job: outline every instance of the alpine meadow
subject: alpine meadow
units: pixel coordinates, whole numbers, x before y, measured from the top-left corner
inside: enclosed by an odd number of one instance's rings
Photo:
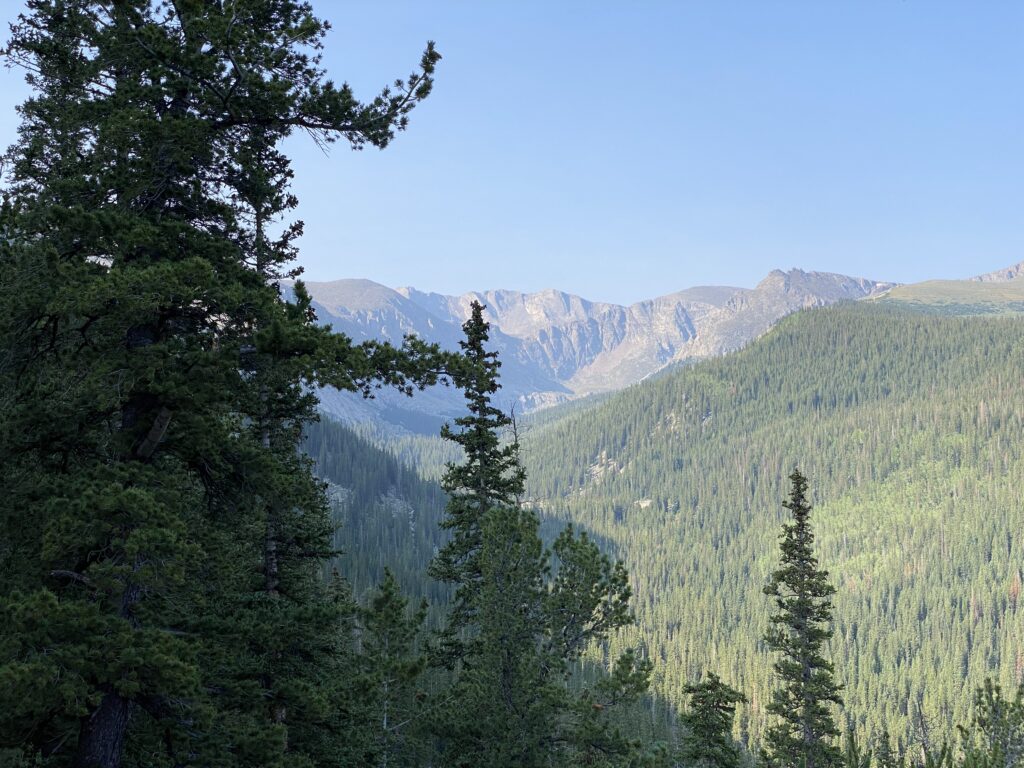
[[[300,0],[26,0],[6,14],[12,124],[0,174],[0,768],[1024,768],[1024,265],[1002,257],[1024,242],[1003,219],[1003,170],[1019,158],[991,88],[958,89],[1020,65],[1013,8],[934,16],[922,7],[836,6],[660,3],[349,4]],[[947,89],[965,98],[962,122],[931,120]],[[788,252],[820,255],[822,272],[765,263]],[[853,44],[867,31],[892,76]],[[568,276],[597,301],[550,287]],[[934,40],[954,40],[971,54],[953,57]],[[684,288],[688,275],[731,282]]]

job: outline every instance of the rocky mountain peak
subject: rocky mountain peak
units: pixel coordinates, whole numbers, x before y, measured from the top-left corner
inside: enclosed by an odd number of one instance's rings
[[[970,278],[971,281],[978,282],[1006,282],[1018,279],[1024,276],[1024,260],[1014,265],[992,272]]]
[[[307,283],[321,319],[355,339],[378,338],[397,340],[408,332],[455,350],[472,300],[485,304],[492,327],[492,343],[502,356],[502,397],[525,407],[540,407],[587,395],[620,389],[670,367],[735,350],[764,333],[783,316],[806,307],[862,298],[887,290],[891,284],[834,274],[793,270],[773,270],[753,289],[718,286],[689,288],[627,306],[593,301],[564,291],[548,289],[532,293],[510,290],[479,291],[453,296],[420,291],[411,287],[392,289],[366,279]],[[460,407],[456,392],[403,400],[381,395],[373,408],[425,408],[435,419]],[[324,398],[327,407],[338,398]]]

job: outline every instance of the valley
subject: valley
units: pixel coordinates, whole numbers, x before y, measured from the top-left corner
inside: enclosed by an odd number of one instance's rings
[[[24,0],[2,4],[0,207],[0,768],[1024,768],[1024,283],[1019,82],[1024,6],[902,3],[331,3],[312,0]]]
[[[1017,282],[974,283],[966,291],[989,288],[1000,315],[981,309],[951,312],[928,284],[892,290],[876,299],[796,312],[740,351],[686,366],[580,406],[557,408],[524,418],[521,439],[528,480],[527,501],[542,510],[549,533],[569,522],[583,526],[626,562],[636,594],[637,626],[615,642],[640,644],[656,663],[655,690],[661,703],[648,714],[667,726],[683,703],[684,683],[710,667],[749,695],[749,703],[739,706],[734,734],[753,749],[767,722],[766,704],[772,663],[761,641],[771,605],[760,591],[775,559],[785,477],[796,465],[811,478],[820,561],[837,587],[835,636],[830,647],[844,691],[846,724],[867,740],[887,731],[907,751],[930,729],[947,734],[971,711],[972,687],[989,675],[1010,689],[1024,677],[1024,607],[1020,603],[1024,541],[1024,440],[1024,409],[1019,396],[1024,368],[1024,324],[1013,315]],[[363,434],[429,478],[450,456],[431,437],[382,435],[363,429]],[[390,552],[397,562],[425,562],[434,544],[403,534],[382,540],[346,538],[356,552]],[[368,520],[343,515],[345,537],[363,536]],[[436,500],[418,508],[421,515],[439,514]]]

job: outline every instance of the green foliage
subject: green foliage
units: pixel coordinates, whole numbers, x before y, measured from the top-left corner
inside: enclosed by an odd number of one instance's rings
[[[975,710],[970,727],[960,727],[963,749],[962,765],[966,768],[1017,768],[1024,764],[1024,685],[1018,687],[1012,699],[1004,698],[1000,686],[987,678],[983,685],[975,691]]]
[[[901,768],[905,765],[906,759],[905,755],[899,754],[893,746],[891,737],[887,730],[883,730],[875,742],[872,754],[874,764],[879,768]],[[849,739],[855,737],[855,733],[851,731],[847,731]]]
[[[322,417],[319,421],[306,425],[303,449],[314,461],[316,474],[326,482],[335,528],[332,547],[339,553],[331,563],[351,584],[357,597],[373,591],[384,578],[386,569],[391,570],[407,593],[427,599],[432,607],[439,610],[449,602],[451,591],[447,586],[423,577],[430,561],[449,538],[440,526],[447,497],[436,483],[424,480],[397,457],[368,443],[347,426]]]
[[[7,61],[24,66],[34,95],[25,103],[0,220],[0,748],[0,764],[16,766],[311,766],[340,764],[611,765],[664,764],[666,750],[639,748],[636,724],[621,713],[646,691],[653,666],[631,649],[640,640],[665,662],[658,683],[672,697],[710,660],[751,693],[749,705],[720,689],[718,715],[694,722],[716,738],[715,760],[729,760],[726,737],[736,704],[735,737],[754,745],[772,713],[834,736],[824,703],[837,700],[825,654],[832,594],[812,554],[804,489],[795,487],[780,568],[768,587],[781,609],[773,622],[753,595],[770,569],[773,504],[787,466],[808,460],[827,501],[818,511],[819,547],[837,577],[833,647],[854,714],[845,762],[864,768],[866,733],[883,732],[874,761],[889,768],[927,720],[967,722],[961,680],[986,673],[1018,685],[1024,658],[1019,547],[1024,469],[1016,388],[1024,359],[1024,330],[1018,321],[927,318],[874,306],[804,313],[737,355],[671,375],[539,426],[529,442],[531,490],[548,522],[575,521],[560,534],[542,537],[541,517],[521,504],[525,479],[513,422],[492,405],[498,369],[480,304],[474,304],[459,358],[409,338],[401,347],[352,341],[317,325],[301,281],[283,302],[278,281],[297,277],[290,164],[278,147],[297,129],[327,143],[385,147],[430,90],[438,55],[429,44],[416,73],[367,103],[324,78],[318,57],[327,27],[300,0],[251,0],[230,3],[33,1],[13,28]],[[371,394],[382,385],[410,393],[445,374],[466,390],[469,414],[444,433],[465,461],[447,466],[445,536],[435,528],[442,495],[387,457],[361,455],[331,426],[313,426],[316,386]],[[963,765],[1007,768],[1020,763],[1021,695],[1006,701],[994,682],[980,691],[963,742]],[[445,657],[456,673],[450,691],[425,672],[424,608],[410,612],[398,581],[443,600],[454,590]],[[775,669],[793,685],[766,705],[770,667],[756,638],[774,622],[767,644],[784,655]],[[361,608],[344,581],[323,579],[340,546],[358,590],[384,579]],[[778,763],[799,759],[793,730],[768,732]],[[630,630],[632,589],[616,552],[626,557],[639,589],[640,628]],[[924,767],[952,764],[951,752],[924,744]],[[837,750],[805,754],[807,766],[836,764]],[[394,577],[383,569],[390,553],[410,553]],[[426,586],[419,571],[437,548],[431,572],[443,584]],[[331,485],[333,510],[312,471],[314,460]],[[295,451],[304,428],[311,461]],[[957,297],[942,311],[966,311]]]
[[[542,543],[535,535],[536,521],[529,512],[506,508],[489,511],[481,521],[480,590],[475,600],[478,637],[452,692],[457,703],[448,712],[441,729],[448,741],[447,753],[457,765],[513,766],[539,764],[548,748],[550,706],[557,691],[550,687],[541,655],[535,649],[544,618],[541,608],[546,567]]]
[[[464,455],[463,463],[448,465],[440,484],[449,495],[442,527],[452,532],[452,536],[431,563],[430,574],[435,579],[457,585],[448,625],[455,634],[471,623],[483,572],[479,561],[483,537],[483,518],[492,507],[514,505],[522,493],[525,475],[519,461],[519,446],[517,440],[501,445],[501,430],[512,425],[512,420],[491,403],[491,398],[499,390],[497,353],[486,351],[489,324],[483,320],[483,306],[475,300],[471,306],[471,316],[463,325],[465,338],[459,342],[466,362],[454,377],[456,385],[463,388],[469,414],[454,420],[459,431],[453,431],[447,424],[442,428],[441,436],[461,447]],[[451,655],[462,653],[455,635],[446,640]]]
[[[953,752],[947,743],[944,742],[936,748],[932,748],[922,743],[920,749],[920,759],[914,763],[922,768],[951,768],[956,764]]]
[[[573,765],[599,758],[623,763],[635,756],[638,746],[614,717],[614,708],[645,693],[651,665],[626,652],[617,660],[610,675],[603,675],[581,691],[571,685],[572,666],[585,649],[632,619],[625,611],[630,592],[621,577],[621,567],[610,562],[591,541],[570,531],[559,538],[560,570],[553,580],[549,575],[550,553],[541,545],[536,514],[526,510],[495,507],[484,516],[481,555],[481,590],[476,615],[479,635],[452,690],[454,701],[441,725],[447,753],[456,765],[505,766]]]
[[[352,607],[320,579],[323,559],[331,555],[331,526],[321,487],[295,449],[301,426],[314,416],[309,387],[326,384],[367,393],[380,384],[408,390],[434,382],[448,357],[420,343],[357,345],[316,325],[300,283],[293,303],[282,302],[277,280],[299,274],[289,266],[301,225],[284,220],[294,205],[288,160],[277,148],[296,129],[324,141],[384,147],[406,125],[408,113],[430,90],[437,54],[429,45],[416,74],[366,104],[325,78],[318,61],[326,26],[299,0],[260,0],[226,5],[158,2],[40,2],[32,2],[13,27],[6,58],[26,69],[33,94],[23,105],[0,224],[0,466],[6,485],[0,504],[0,680],[0,747],[55,766],[178,765],[314,765],[329,762],[339,737],[331,714],[345,660],[344,628]]]
[[[831,638],[832,596],[836,591],[828,581],[828,572],[820,569],[813,552],[814,538],[809,519],[811,507],[806,498],[807,480],[796,468],[790,476],[792,486],[789,500],[782,505],[791,511],[792,521],[784,524],[780,544],[780,567],[772,573],[763,593],[774,597],[778,612],[770,616],[771,626],[764,639],[768,648],[780,654],[773,667],[778,679],[768,710],[781,720],[770,727],[766,733],[767,755],[771,765],[804,768],[825,768],[838,765],[842,756],[832,740],[840,734],[828,705],[842,703],[832,664],[823,656],[823,644]],[[849,743],[855,746],[852,734]]]
[[[359,669],[354,700],[351,705],[358,720],[348,731],[347,741],[362,744],[358,754],[353,756],[360,766],[416,766],[429,752],[423,717],[431,704],[421,688],[421,678],[426,668],[427,657],[418,646],[427,607],[423,601],[412,614],[393,574],[387,570],[383,580],[368,606],[359,609],[360,647],[357,662]]]
[[[854,730],[847,730],[845,736],[843,744],[842,763],[843,768],[871,768],[872,760],[872,756],[870,751],[863,748],[857,735]]]
[[[689,707],[680,719],[686,730],[682,742],[683,746],[681,756],[684,764],[706,768],[738,768],[740,761],[739,751],[731,735],[736,704],[746,701],[746,697],[722,681],[714,672],[707,671],[702,681],[688,684],[684,687],[684,693],[690,697]]]
[[[864,745],[887,729],[897,754],[914,750],[923,736],[916,713],[921,710],[932,744],[954,737],[956,723],[969,723],[974,695],[962,682],[991,676],[1007,690],[1015,688],[1024,669],[1024,609],[1019,534],[1024,527],[1024,456],[1024,419],[1014,394],[1024,362],[1024,323],[1014,318],[947,318],[860,304],[799,312],[742,351],[642,383],[590,409],[524,433],[522,448],[529,479],[525,496],[534,500],[551,526],[570,520],[625,563],[631,577],[637,626],[615,642],[643,644],[658,661],[652,685],[662,700],[681,708],[684,685],[710,666],[748,695],[750,703],[738,705],[733,736],[755,752],[768,725],[773,662],[761,641],[773,606],[757,596],[776,565],[780,499],[789,491],[785,479],[796,463],[815,480],[815,555],[828,565],[834,586],[834,635],[826,647],[843,691],[850,724]],[[652,710],[652,717],[667,725],[675,718],[671,708]]]
[[[623,565],[611,561],[586,534],[577,534],[570,526],[556,538],[551,552],[542,545],[538,514],[518,504],[524,478],[515,437],[508,445],[500,445],[498,430],[511,421],[490,404],[490,396],[498,389],[496,356],[486,351],[487,329],[480,304],[474,303],[470,320],[465,325],[465,367],[454,377],[464,390],[471,415],[459,420],[459,434],[446,429],[444,435],[464,447],[465,464],[449,467],[442,484],[450,493],[445,524],[453,536],[434,561],[432,571],[456,586],[454,605],[443,639],[458,652],[445,657],[457,673],[447,704],[440,712],[435,726],[443,741],[442,763],[499,768],[604,763],[623,764],[639,756],[639,745],[622,731],[611,715],[612,709],[641,695],[647,688],[651,665],[630,653],[621,655],[611,671],[581,690],[572,684],[572,671],[584,652],[633,620],[628,608],[631,592]]]

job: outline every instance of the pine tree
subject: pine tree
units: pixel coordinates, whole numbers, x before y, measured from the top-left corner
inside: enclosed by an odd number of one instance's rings
[[[280,220],[292,206],[287,159],[275,149],[292,131],[305,130],[324,143],[384,146],[406,125],[408,112],[429,93],[437,55],[429,45],[417,74],[367,104],[325,79],[318,60],[326,26],[299,0],[263,0],[230,4],[74,1],[32,3],[13,29],[7,60],[25,66],[34,95],[23,105],[0,232],[0,391],[0,467],[7,483],[0,508],[2,537],[14,545],[0,556],[0,612],[5,626],[0,659],[0,746],[81,768],[139,762],[272,765],[321,761],[311,747],[321,736],[303,732],[328,716],[319,660],[331,655],[328,627],[343,618],[317,578],[331,533],[322,491],[295,450],[302,422],[311,416],[311,383],[368,391],[380,382],[408,389],[435,380],[440,358],[423,346],[356,345],[315,326],[300,285],[293,305],[282,301],[276,279],[291,275],[292,239],[302,228]],[[285,233],[273,244],[266,235],[272,225]]]
[[[690,696],[689,707],[680,719],[686,730],[682,740],[682,758],[685,764],[710,768],[739,768],[740,756],[737,746],[732,738],[732,727],[737,703],[747,701],[745,696],[725,683],[713,672],[707,671],[702,682],[686,684],[683,692]]]
[[[844,768],[871,768],[872,756],[870,749],[866,749],[862,748],[861,743],[852,727],[848,727],[845,734],[842,760]]]
[[[891,737],[887,729],[883,729],[876,741],[873,752],[874,763],[881,768],[902,768],[904,764],[904,760],[902,756],[897,753],[893,746]]]
[[[445,484],[453,493],[447,509],[453,539],[435,560],[433,571],[457,585],[456,600],[444,638],[451,640],[455,629],[473,640],[457,644],[457,679],[436,723],[448,764],[500,768],[585,764],[598,760],[625,761],[637,755],[637,744],[617,727],[611,715],[616,706],[635,699],[646,690],[651,666],[628,651],[616,661],[612,674],[600,674],[591,686],[577,690],[569,680],[585,649],[633,620],[627,606],[631,595],[625,568],[601,553],[590,537],[569,527],[558,536],[549,552],[540,539],[538,514],[518,504],[524,478],[515,437],[502,447],[497,430],[511,421],[489,402],[497,387],[497,357],[485,349],[487,326],[476,302],[465,325],[464,366],[454,378],[463,387],[471,415],[456,422],[463,431],[443,433],[465,447],[466,463],[449,467]]]
[[[589,764],[599,760],[622,765],[639,755],[639,745],[616,718],[624,704],[634,701],[647,690],[651,666],[628,650],[615,661],[611,675],[601,671],[586,686],[578,687],[570,680],[582,655],[591,644],[606,640],[609,633],[633,621],[627,607],[630,594],[622,564],[613,564],[586,535],[566,528],[548,552],[540,541],[538,516],[530,510],[494,507],[485,515],[482,528],[481,586],[476,614],[479,641],[465,658],[440,730],[447,742],[446,754],[457,765],[501,768]],[[552,553],[558,561],[558,573],[552,576]]]
[[[421,685],[428,658],[419,644],[428,607],[424,600],[410,613],[408,599],[403,596],[396,579],[390,570],[386,570],[384,578],[368,605],[359,610],[360,648],[356,662],[359,669],[354,700],[357,721],[349,732],[349,741],[361,742],[357,762],[361,765],[380,767],[417,765],[428,751],[423,718],[431,705]]]
[[[489,325],[483,318],[483,306],[474,300],[470,307],[470,318],[462,325],[464,337],[459,343],[465,360],[453,374],[454,383],[464,390],[468,415],[455,419],[457,431],[445,424],[441,432],[442,437],[455,443],[463,449],[465,460],[460,464],[449,464],[442,480],[442,487],[449,495],[443,527],[453,533],[451,539],[439,552],[431,564],[429,572],[434,579],[457,585],[448,621],[448,636],[443,640],[449,665],[464,651],[457,635],[473,622],[482,574],[480,559],[483,537],[483,518],[492,507],[515,505],[523,491],[525,473],[519,461],[519,445],[516,439],[502,445],[502,431],[512,426],[512,419],[491,402],[499,387],[498,372],[501,365],[496,352],[486,350]]]
[[[538,630],[543,624],[542,603],[547,566],[541,541],[536,534],[536,519],[533,513],[513,507],[488,509],[481,523],[480,586],[474,609],[478,641],[466,658],[453,692],[455,704],[448,711],[442,731],[448,741],[447,752],[456,766],[538,766],[551,747],[550,705],[559,694],[545,673],[542,656],[537,651]]]
[[[987,678],[983,685],[977,688],[975,694],[975,708],[970,728],[960,727],[960,734],[963,744],[963,767],[968,768],[1018,768],[1024,764],[1024,685],[1019,686],[1012,699],[1004,697],[1000,686]]]
[[[828,705],[841,704],[840,687],[835,683],[833,666],[823,655],[823,644],[831,637],[832,595],[835,590],[828,582],[828,572],[820,569],[813,553],[814,538],[809,521],[811,507],[806,498],[807,480],[797,469],[789,477],[792,484],[790,498],[782,505],[791,511],[792,521],[784,524],[780,544],[780,567],[772,573],[764,593],[775,598],[778,612],[771,616],[772,625],[765,637],[768,647],[781,655],[773,667],[779,681],[767,710],[781,720],[769,728],[766,737],[768,759],[773,766],[800,768],[828,768],[841,762],[843,756],[833,740],[840,734]]]

